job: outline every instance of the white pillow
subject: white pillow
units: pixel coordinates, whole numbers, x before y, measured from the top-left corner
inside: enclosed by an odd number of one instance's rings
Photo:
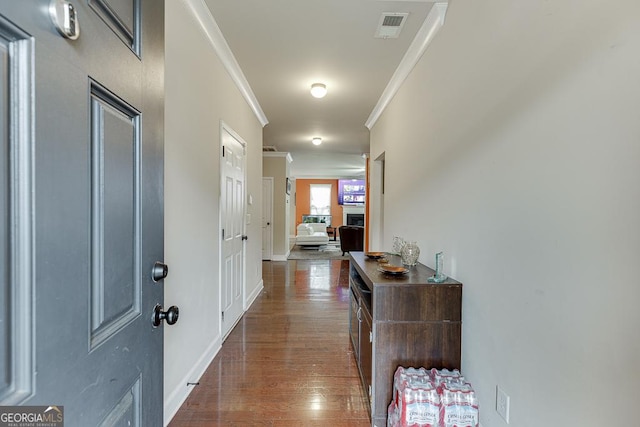
[[[310,225],[305,223],[302,223],[297,226],[298,235],[312,235],[314,231],[313,232],[313,228]]]

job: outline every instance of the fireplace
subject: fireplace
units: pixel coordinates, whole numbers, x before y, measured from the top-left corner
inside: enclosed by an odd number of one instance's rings
[[[346,218],[346,225],[364,226],[364,214],[357,214],[347,213]]]

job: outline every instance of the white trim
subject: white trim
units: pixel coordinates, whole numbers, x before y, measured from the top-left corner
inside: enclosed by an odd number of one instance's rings
[[[288,163],[292,163],[293,161],[291,154],[288,152],[263,152],[263,158],[266,157],[274,158],[285,157],[288,162]]]
[[[439,2],[434,4],[423,24],[404,56],[382,94],[378,102],[365,123],[366,127],[371,130],[382,113],[393,98],[428,47],[440,28],[443,26],[448,4],[443,2]]]
[[[183,0],[190,10],[208,39],[211,45],[239,90],[263,127],[267,125],[269,122],[230,48],[219,27],[205,3],[204,0]]]
[[[195,386],[186,386],[187,383],[193,383],[198,382],[222,347],[222,341],[219,335],[206,350],[194,365],[178,384],[182,384],[175,388],[164,400],[164,426],[166,427],[173,418],[192,391]]]
[[[289,249],[285,255],[273,255],[272,257],[272,261],[287,261],[290,254],[290,250]]]
[[[252,294],[247,297],[247,302],[245,310],[245,314],[249,308],[255,301],[261,292],[264,288],[264,284],[262,279],[261,278]]]

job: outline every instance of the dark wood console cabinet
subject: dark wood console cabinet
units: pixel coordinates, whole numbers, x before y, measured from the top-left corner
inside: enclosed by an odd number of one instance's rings
[[[378,261],[369,259],[363,252],[350,252],[350,291],[351,301],[349,321],[350,337],[365,393],[369,398],[372,427],[386,427],[387,409],[392,397],[393,375],[398,366],[413,367],[460,369],[461,341],[461,312],[462,284],[451,279],[439,284],[429,283],[427,279],[434,274],[433,270],[421,264],[409,268],[409,273],[401,276],[389,276],[378,271]],[[400,257],[388,255],[387,259],[394,265],[401,265]]]

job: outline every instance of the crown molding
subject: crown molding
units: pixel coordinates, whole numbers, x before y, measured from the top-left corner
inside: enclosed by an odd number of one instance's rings
[[[448,5],[446,2],[437,2],[433,6],[397,68],[394,73],[373,110],[365,123],[366,127],[371,130],[383,112],[395,95],[428,47],[435,36],[443,25]]]
[[[223,64],[225,68],[263,127],[268,124],[268,120],[231,50],[218,25],[203,0],[183,0],[190,10],[203,31],[207,37],[211,45]]]
[[[293,162],[293,158],[289,152],[264,152],[262,153],[263,157],[278,158],[286,158],[286,159],[288,163],[292,163]]]

